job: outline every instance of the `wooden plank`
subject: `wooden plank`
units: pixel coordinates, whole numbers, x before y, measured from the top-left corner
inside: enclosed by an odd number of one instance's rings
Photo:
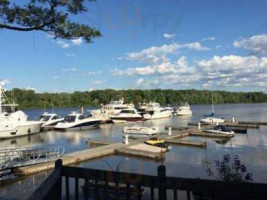
[[[211,133],[205,132],[207,133],[203,132],[191,132],[190,135],[191,136],[205,137],[218,138],[226,138],[228,139],[232,137],[230,135],[220,134]]]
[[[115,142],[110,141],[96,140],[87,140],[86,143],[88,145],[99,146],[103,146],[117,143]]]
[[[182,145],[187,146],[195,147],[204,148],[206,147],[206,142],[199,142],[184,140],[176,140],[166,139],[165,142],[172,144]]]
[[[157,153],[148,151],[140,150],[125,148],[120,148],[122,149],[117,149],[116,152],[117,153],[119,154],[128,155],[132,156],[145,158],[150,159],[160,160],[164,159],[165,153],[164,155],[164,151],[161,153]]]
[[[259,127],[259,125],[255,124],[246,124],[232,123],[226,123],[225,125],[229,127],[233,127],[244,128],[253,128],[258,129]]]
[[[177,126],[171,125],[173,126],[165,126],[165,130],[169,130],[170,127],[172,130],[186,130],[189,128],[187,127]]]
[[[248,121],[240,121],[237,123],[242,124],[256,125],[267,125],[267,122],[262,122]]]

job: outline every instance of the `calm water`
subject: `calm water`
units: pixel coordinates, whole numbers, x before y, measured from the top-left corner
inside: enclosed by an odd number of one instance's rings
[[[215,178],[207,176],[205,163],[212,163],[217,159],[221,159],[224,154],[239,155],[242,162],[247,166],[249,171],[253,174],[253,178],[255,182],[263,182],[267,183],[267,126],[262,126],[259,130],[249,129],[247,134],[238,134],[230,141],[225,144],[220,144],[211,139],[192,137],[185,139],[207,142],[207,149],[202,149],[172,145],[172,149],[166,153],[165,160],[161,163],[156,162],[152,160],[146,160],[132,157],[122,156],[110,156],[80,164],[79,166],[91,168],[110,170],[110,166],[115,170],[118,164],[121,163],[121,171],[147,174],[152,175],[156,175],[157,167],[161,164],[167,165],[167,175],[171,176],[197,178]],[[112,124],[106,124],[97,129],[78,131],[61,132],[53,131],[44,132],[27,137],[9,140],[0,141],[0,148],[15,146],[19,147],[24,146],[39,146],[46,145],[65,146],[66,153],[88,148],[85,143],[89,139],[97,139],[115,141],[122,141],[122,130],[125,124],[114,125]],[[234,116],[236,120],[267,121],[267,104],[228,104],[226,105],[215,105],[215,111],[218,116],[230,119]],[[18,182],[1,187],[0,192],[0,199],[26,199],[35,188],[47,177],[47,173],[42,173],[28,177]],[[207,105],[192,106],[193,117],[176,117],[151,121],[137,124],[141,126],[158,126],[163,132],[165,125],[177,125],[186,126],[188,122],[198,122],[203,114],[209,114],[211,111],[211,106]],[[43,111],[42,109],[30,109],[25,111],[30,119],[38,120]],[[55,112],[63,116],[76,109],[54,109]],[[129,126],[134,124],[128,124]]]

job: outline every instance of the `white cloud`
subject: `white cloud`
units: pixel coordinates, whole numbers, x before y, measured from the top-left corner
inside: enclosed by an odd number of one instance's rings
[[[207,37],[202,40],[204,41],[213,41],[217,39],[214,37]]]
[[[176,37],[175,36],[175,34],[171,34],[165,33],[163,35],[164,38],[169,39]]]
[[[69,53],[65,55],[68,57],[75,57],[77,55],[74,53]]]
[[[160,84],[160,82],[157,78],[157,80],[153,80],[141,78],[137,80],[136,79],[135,85],[138,87],[148,87],[155,86]]]
[[[103,72],[99,70],[97,71],[91,71],[84,74],[88,75],[91,75],[102,74]]]
[[[76,72],[77,70],[77,68],[75,67],[71,67],[73,68],[63,68],[62,71],[65,72]]]
[[[56,80],[60,77],[58,76],[53,76],[53,79]]]
[[[36,92],[39,91],[35,88],[31,87],[27,87],[26,90],[34,90],[32,91]]]
[[[73,39],[72,41],[75,46],[80,46],[83,42],[82,38],[80,37],[81,38]]]
[[[7,84],[10,84],[12,82],[8,79],[4,79],[0,80],[0,86],[3,86]]]
[[[232,87],[230,86],[239,87],[248,87],[257,86],[261,87],[266,84],[267,70],[267,57],[260,58],[253,56],[249,56],[245,57],[233,55],[229,55],[227,56],[221,56],[223,57],[215,56],[209,60],[202,60],[197,63],[198,72],[201,74],[202,78],[201,78],[204,82],[203,87],[207,87],[212,85],[216,85],[222,87]]]
[[[70,45],[67,43],[61,40],[59,40],[55,43],[57,44],[62,48],[64,49],[69,48]]]
[[[260,54],[267,55],[267,34],[264,34],[260,35],[256,35],[246,39],[238,40],[234,41],[233,45],[237,48],[242,48],[246,50],[248,50],[253,54]]]
[[[92,85],[99,85],[105,82],[101,80],[94,80],[96,81],[92,81],[91,84]]]
[[[222,48],[222,45],[216,45],[216,49]]]

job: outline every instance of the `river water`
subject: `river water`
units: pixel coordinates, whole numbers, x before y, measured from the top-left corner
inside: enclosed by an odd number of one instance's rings
[[[98,169],[115,170],[118,165],[121,166],[120,171],[137,173],[142,173],[154,176],[157,172],[157,167],[163,163],[166,167],[168,176],[195,178],[213,179],[217,177],[211,177],[207,175],[207,164],[212,167],[215,160],[222,159],[223,155],[228,154],[232,156],[238,155],[243,164],[247,166],[249,172],[253,173],[253,181],[267,183],[267,126],[261,126],[260,129],[248,129],[248,134],[236,134],[232,140],[222,145],[211,139],[192,137],[185,139],[207,142],[207,148],[203,149],[173,145],[170,151],[166,153],[165,160],[160,162],[132,157],[114,155],[97,159],[80,164],[78,166]],[[64,147],[66,153],[72,152],[88,148],[85,142],[89,139],[94,140],[105,140],[122,142],[122,130],[125,124],[103,124],[97,129],[93,129],[78,131],[69,131],[65,132],[51,131],[44,132],[29,136],[15,139],[0,141],[0,148],[14,146],[18,147],[33,146],[46,146],[51,145]],[[226,104],[224,105],[215,105],[215,112],[218,117],[224,117],[228,119],[235,117],[235,120],[260,121],[267,121],[267,104]],[[0,187],[0,199],[26,199],[37,186],[47,177],[48,173],[42,173],[27,177],[21,180]],[[166,125],[174,125],[187,126],[187,122],[198,122],[203,114],[209,114],[211,111],[211,106],[207,105],[193,105],[191,108],[193,112],[193,116],[189,117],[176,117],[143,122],[137,124],[143,126],[156,126],[163,131]],[[24,112],[33,120],[38,120],[43,111],[42,109],[28,109]],[[54,109],[54,112],[64,116],[70,112],[78,109],[74,108],[67,108],[65,109]],[[127,126],[136,125],[136,124],[127,124]]]

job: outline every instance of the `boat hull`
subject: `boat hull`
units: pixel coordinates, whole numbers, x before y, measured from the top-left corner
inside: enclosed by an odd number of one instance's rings
[[[162,113],[155,113],[151,115],[152,114],[145,114],[144,117],[145,120],[151,120],[155,119],[168,118],[172,116],[172,113],[170,112],[165,112],[167,113],[160,112]]]
[[[143,121],[143,117],[111,117],[112,122],[115,123],[121,123],[132,122],[136,122]]]
[[[225,119],[219,118],[203,118],[205,119],[201,119],[200,122],[206,124],[221,124],[225,122]]]
[[[101,120],[93,120],[95,121],[90,121],[78,123],[59,123],[53,128],[57,130],[63,130],[72,129],[81,128],[79,129],[86,128],[95,127],[99,125],[101,122]]]
[[[179,116],[191,116],[192,115],[192,111],[177,111],[176,115],[177,114]]]
[[[0,130],[0,139],[6,139],[11,138],[24,136],[33,134],[41,132],[42,122],[25,122],[21,124],[16,126],[12,129],[6,130]]]

